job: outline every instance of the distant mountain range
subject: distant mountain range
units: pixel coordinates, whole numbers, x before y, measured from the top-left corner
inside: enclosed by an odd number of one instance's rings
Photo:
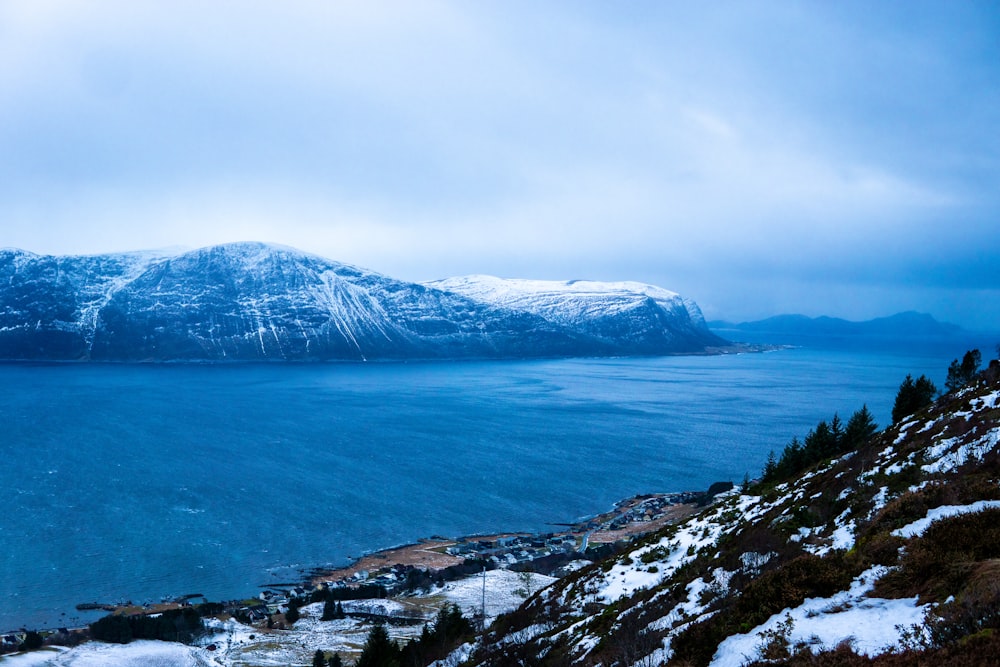
[[[928,314],[910,311],[865,321],[853,321],[825,316],[813,318],[798,314],[780,315],[757,321],[737,323],[722,321],[708,321],[709,328],[717,332],[733,336],[743,333],[825,337],[878,337],[902,339],[913,338],[949,338],[967,333],[957,325],[939,322]]]
[[[730,343],[709,331],[696,303],[667,290],[637,283],[564,282],[508,280],[476,275],[417,285],[285,247],[256,243],[235,243],[205,248],[177,255],[144,252],[87,256],[42,256],[19,250],[0,250],[0,360],[148,361],[441,359],[446,358],[512,358],[703,353]]]

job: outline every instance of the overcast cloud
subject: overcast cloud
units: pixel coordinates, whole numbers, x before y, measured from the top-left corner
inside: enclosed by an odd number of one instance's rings
[[[0,9],[0,244],[43,253],[84,253],[255,240],[281,243],[405,279],[423,280],[476,272],[507,277],[629,279],[659,284],[697,300],[709,318],[752,319],[788,311],[863,319],[914,308],[974,329],[1000,330],[1000,7],[996,2],[420,2],[211,2],[116,0],[5,0]]]

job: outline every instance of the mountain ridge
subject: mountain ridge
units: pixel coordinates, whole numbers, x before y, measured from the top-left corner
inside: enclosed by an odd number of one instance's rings
[[[572,318],[551,318],[527,306],[516,307],[426,284],[411,283],[284,246],[249,242],[218,245],[177,254],[158,251],[62,257],[39,255],[16,249],[0,250],[0,360],[165,361],[281,360],[286,361],[500,358],[698,353],[729,345],[690,313],[699,311],[693,302],[681,310],[651,303],[640,313],[601,311],[601,298],[590,299],[595,311]]]
[[[730,332],[762,333],[804,336],[860,336],[912,338],[925,337],[951,338],[966,333],[959,325],[939,321],[929,314],[915,311],[903,311],[892,315],[859,321],[827,316],[811,317],[799,314],[782,314],[759,320],[736,323],[723,320],[714,320],[706,323],[712,330]]]

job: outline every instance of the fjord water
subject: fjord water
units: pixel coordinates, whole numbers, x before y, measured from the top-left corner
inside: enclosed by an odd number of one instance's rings
[[[949,360],[965,351],[952,345],[875,351],[805,349],[725,356],[496,362],[296,365],[0,365],[4,393],[0,405],[0,489],[4,505],[0,523],[0,628],[64,626],[92,619],[73,608],[78,602],[144,601],[199,592],[214,600],[253,596],[263,584],[297,580],[307,568],[345,563],[352,556],[433,535],[453,536],[504,530],[547,530],[550,522],[566,522],[606,510],[617,500],[642,492],[693,490],[758,472],[768,453],[837,411],[844,418],[867,402],[881,425],[887,423],[895,390],[906,373],[926,373],[940,386]]]

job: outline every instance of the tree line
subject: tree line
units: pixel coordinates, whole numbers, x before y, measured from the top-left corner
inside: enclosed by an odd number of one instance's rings
[[[201,613],[191,606],[180,609],[169,610],[157,615],[126,615],[114,614],[103,617],[88,626],[92,639],[111,643],[126,644],[136,639],[147,639],[188,643],[204,630]]]
[[[830,421],[820,421],[815,428],[808,433],[802,442],[796,436],[782,451],[780,457],[776,457],[774,451],[770,452],[761,477],[762,483],[772,483],[787,479],[823,460],[839,456],[855,450],[863,444],[877,432],[878,426],[866,405],[852,414],[845,426],[836,412]]]
[[[915,380],[908,374],[901,385],[896,396],[892,412],[893,423],[897,423],[909,416],[932,404],[939,395],[937,387],[924,374]],[[973,349],[966,352],[960,360],[954,359],[949,366],[945,383],[945,393],[953,393],[969,385],[979,376],[982,357],[980,350]],[[1000,355],[1000,346],[997,353]]]
[[[879,429],[866,405],[862,406],[844,425],[836,413],[830,421],[820,421],[815,428],[808,433],[802,442],[795,436],[778,457],[772,449],[765,464],[760,481],[768,484],[786,480],[802,472],[816,463],[854,451],[875,434]],[[915,379],[909,373],[899,387],[892,410],[892,423],[898,423],[905,418],[931,405],[938,396],[938,389],[930,379],[923,375]],[[955,358],[949,366],[945,386],[946,394],[958,391],[971,383],[979,376],[982,357],[978,348],[966,352],[961,361]]]

